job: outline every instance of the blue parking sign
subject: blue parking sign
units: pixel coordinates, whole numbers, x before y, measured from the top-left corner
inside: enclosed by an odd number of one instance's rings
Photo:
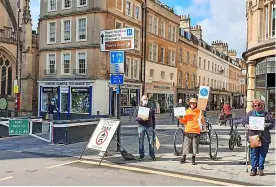
[[[133,35],[132,30],[133,29],[127,29],[127,36],[132,36]]]

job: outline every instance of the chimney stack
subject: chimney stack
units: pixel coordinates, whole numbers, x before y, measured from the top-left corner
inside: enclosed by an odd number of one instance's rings
[[[190,18],[189,14],[187,15],[181,15],[180,18],[180,28],[183,28],[185,31],[190,32]]]
[[[202,30],[200,25],[194,25],[196,26],[191,26],[191,33],[197,37],[198,39],[202,39]]]

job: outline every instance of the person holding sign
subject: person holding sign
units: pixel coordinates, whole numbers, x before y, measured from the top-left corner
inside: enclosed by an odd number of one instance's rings
[[[149,154],[152,159],[152,160],[156,160],[155,156],[154,145],[154,141],[155,117],[155,112],[148,103],[148,99],[146,95],[143,95],[141,99],[141,105],[140,105],[136,115],[136,120],[138,123],[139,146],[139,152],[140,156],[139,159],[141,162],[144,158],[144,139],[146,133],[147,137],[149,145]]]
[[[274,128],[275,124],[275,120],[272,117],[268,112],[264,111],[264,103],[263,101],[259,99],[255,99],[252,103],[253,110],[248,112],[246,116],[243,120],[244,123],[249,124],[249,129],[248,134],[250,145],[250,152],[251,164],[252,168],[251,171],[250,176],[255,176],[257,173],[257,166],[259,170],[258,174],[261,176],[265,175],[264,174],[263,169],[264,171],[264,165],[266,156],[268,152],[269,146],[270,142],[271,144],[271,139],[270,130]],[[258,123],[256,127],[256,122]]]
[[[197,101],[195,98],[191,98],[189,102],[190,109],[186,110],[186,114],[182,118],[178,118],[181,123],[185,125],[185,135],[183,147],[183,157],[180,161],[180,163],[185,163],[186,161],[186,155],[190,153],[193,154],[192,159],[192,164],[194,165],[196,164],[195,160],[196,156],[199,152],[199,139],[201,130],[199,122],[200,120],[202,124],[204,124],[204,120],[202,114],[202,113],[197,107]]]

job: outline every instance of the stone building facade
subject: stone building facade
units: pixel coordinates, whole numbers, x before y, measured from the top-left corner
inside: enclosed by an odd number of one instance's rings
[[[38,36],[35,31],[32,31],[32,22],[30,10],[30,0],[23,0],[17,5],[17,0],[4,1],[6,0],[0,0],[0,15],[1,19],[0,26],[0,70],[1,81],[0,92],[4,95],[8,95],[10,101],[9,104],[9,115],[14,115],[16,95],[14,88],[14,83],[16,79],[16,74],[17,66],[18,64],[18,75],[17,84],[19,87],[19,94],[18,101],[20,109],[19,111],[19,115],[35,115],[37,106],[37,93],[36,84],[38,68]],[[17,48],[18,34],[19,36],[19,49],[17,52]],[[20,9],[19,20],[18,19],[18,9]],[[17,27],[19,21],[19,31]]]
[[[121,0],[113,0],[91,1],[76,0],[62,1],[52,0],[50,1],[41,1],[40,30],[40,44],[39,48],[40,52],[39,91],[39,113],[44,115],[50,102],[54,102],[59,110],[55,115],[55,119],[63,119],[83,117],[91,117],[95,115],[116,115],[116,103],[117,99],[116,88],[110,84],[109,77],[109,64],[110,56],[109,52],[100,52],[100,31],[102,30],[131,27],[135,27],[135,49],[126,51],[126,63],[125,84],[121,86],[121,98],[122,114],[126,114],[131,105],[132,98],[138,103],[142,91],[141,74],[141,51],[142,1],[140,0],[131,1]]]
[[[246,3],[247,34],[247,47],[245,52],[243,53],[243,57],[246,61],[248,67],[247,84],[247,112],[253,108],[251,103],[254,98],[258,98],[264,100],[266,104],[266,109],[270,111],[275,111],[275,46],[275,21],[276,13],[275,7],[275,0],[264,0],[260,1],[252,0],[247,0]]]

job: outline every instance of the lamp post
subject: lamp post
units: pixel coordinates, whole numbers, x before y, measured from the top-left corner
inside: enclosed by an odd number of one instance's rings
[[[21,13],[20,4],[20,0],[18,0],[18,4],[17,21],[17,43],[16,60],[16,80],[18,85],[19,76],[18,78],[19,71],[18,73],[19,67],[18,69],[19,65],[19,60],[20,62],[19,58],[20,44],[20,36],[21,32],[20,27],[20,21],[19,23],[20,17],[20,11]],[[17,118],[18,114],[20,102],[20,99],[19,101],[20,95],[19,98],[17,92],[16,94],[16,98],[15,115]],[[19,89],[21,89],[20,87]],[[21,50],[22,52],[22,49]]]

